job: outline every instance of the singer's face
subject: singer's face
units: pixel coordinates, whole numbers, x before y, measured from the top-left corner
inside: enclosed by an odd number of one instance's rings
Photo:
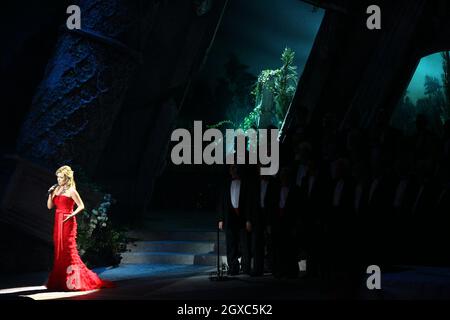
[[[60,173],[58,173],[57,176],[57,181],[59,186],[63,186],[67,181],[67,179],[64,174]]]

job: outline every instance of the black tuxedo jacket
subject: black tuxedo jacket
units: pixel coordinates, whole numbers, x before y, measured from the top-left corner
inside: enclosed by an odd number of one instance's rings
[[[268,183],[264,200],[264,209],[261,205],[261,181],[259,177],[252,182],[251,190],[251,194],[247,195],[246,202],[248,206],[249,220],[253,226],[260,226],[264,227],[273,223],[271,219],[276,209],[278,203],[277,200],[277,192],[279,192],[278,185],[274,177],[268,177]]]
[[[221,191],[217,209],[218,215],[218,221],[224,221],[224,229],[237,228],[241,228],[245,227],[245,223],[250,220],[250,216],[248,202],[251,201],[247,198],[251,196],[249,181],[246,179],[241,179],[240,191],[239,198],[239,207],[238,209],[239,213],[236,212],[232,205],[231,200],[231,186],[232,180],[228,179]]]

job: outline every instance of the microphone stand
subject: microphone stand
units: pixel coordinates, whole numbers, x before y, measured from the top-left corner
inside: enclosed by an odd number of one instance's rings
[[[212,273],[210,276],[210,280],[213,281],[224,281],[230,279],[225,275],[226,267],[224,263],[222,268],[220,268],[220,230],[221,229],[217,228],[217,246],[216,244],[217,252],[217,271]]]

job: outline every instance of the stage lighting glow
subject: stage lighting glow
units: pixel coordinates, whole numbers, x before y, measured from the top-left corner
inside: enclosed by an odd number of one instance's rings
[[[30,298],[34,300],[50,300],[61,299],[79,296],[86,295],[100,290],[98,289],[94,289],[96,290],[85,291],[81,291],[61,292],[46,292],[38,293],[27,295],[22,295],[22,297],[26,297]]]
[[[34,300],[46,300],[61,299],[79,296],[86,295],[98,291],[99,289],[87,291],[81,291],[59,292],[48,292],[46,286],[28,286],[26,287],[21,287],[2,289],[0,291],[0,295],[24,293],[28,292],[31,294],[20,294],[17,296],[30,298]],[[36,292],[40,290],[42,292]]]
[[[43,290],[47,290],[48,289],[44,286],[30,286],[26,287],[18,287],[14,288],[2,289],[0,291],[0,295],[5,294],[10,294],[22,292],[33,291]]]

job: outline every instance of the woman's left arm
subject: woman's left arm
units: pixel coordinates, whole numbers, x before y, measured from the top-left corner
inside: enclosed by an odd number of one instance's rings
[[[71,193],[71,197],[74,201],[76,203],[77,207],[71,214],[64,219],[64,222],[73,217],[83,210],[85,209],[84,204],[81,198],[78,193],[74,188]]]

